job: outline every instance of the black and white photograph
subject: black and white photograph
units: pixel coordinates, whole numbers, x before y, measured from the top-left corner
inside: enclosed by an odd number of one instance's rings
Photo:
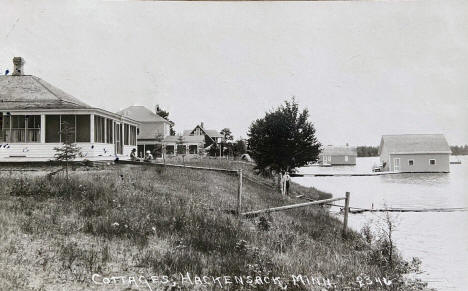
[[[285,1],[178,1],[100,0],[64,1],[0,0],[0,290],[318,290],[377,290],[468,291],[468,0]]]

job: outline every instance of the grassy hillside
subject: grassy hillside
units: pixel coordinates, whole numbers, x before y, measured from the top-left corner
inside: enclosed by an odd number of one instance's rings
[[[359,235],[352,232],[346,240],[341,237],[342,223],[329,216],[325,208],[311,207],[281,212],[250,219],[240,219],[231,214],[236,205],[237,176],[222,173],[165,167],[121,165],[92,171],[78,170],[72,173],[69,181],[59,176],[47,177],[45,171],[33,172],[0,172],[2,184],[0,192],[0,285],[7,290],[19,289],[24,290],[169,290],[171,284],[177,285],[173,290],[237,289],[276,290],[287,284],[289,290],[299,289],[320,290],[330,282],[338,290],[348,287],[359,288],[358,278],[389,278],[393,279],[391,286],[375,282],[369,289],[410,290],[410,286],[403,283],[402,274],[408,272],[411,266],[399,260],[389,265],[382,247],[372,247]],[[283,198],[266,185],[244,180],[244,210],[256,209],[304,201],[291,198]],[[293,189],[314,198],[329,196],[316,190],[293,185]],[[181,275],[188,272],[192,278],[182,280]],[[246,165],[247,175],[254,177]]]

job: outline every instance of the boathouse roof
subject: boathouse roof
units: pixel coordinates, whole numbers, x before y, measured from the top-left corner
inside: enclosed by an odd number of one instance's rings
[[[402,154],[419,153],[451,153],[451,151],[447,141],[443,134],[405,134],[401,135],[383,135],[381,141],[379,150],[379,154],[385,145],[387,153],[398,153]]]

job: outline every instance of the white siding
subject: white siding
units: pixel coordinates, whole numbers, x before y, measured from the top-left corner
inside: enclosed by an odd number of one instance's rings
[[[0,144],[0,161],[5,161],[17,159],[40,160],[46,161],[54,159],[55,152],[54,148],[62,145],[58,143],[19,143],[15,144],[9,144],[7,149],[3,146],[6,144]],[[93,160],[106,159],[106,160],[115,158],[115,146],[112,144],[104,144],[78,143],[77,145],[80,147],[83,157],[77,159],[77,160],[88,159]],[[124,150],[123,155],[118,155],[121,160],[129,159],[130,151],[137,146],[124,146]]]

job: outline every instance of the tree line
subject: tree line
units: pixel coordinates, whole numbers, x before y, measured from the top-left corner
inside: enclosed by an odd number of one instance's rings
[[[468,155],[468,145],[463,145],[465,146],[459,145],[461,146],[454,145],[456,146],[450,146],[451,150],[453,155]]]
[[[378,151],[379,147],[375,146],[358,146],[357,149],[357,156],[360,157],[373,157],[378,156]]]

